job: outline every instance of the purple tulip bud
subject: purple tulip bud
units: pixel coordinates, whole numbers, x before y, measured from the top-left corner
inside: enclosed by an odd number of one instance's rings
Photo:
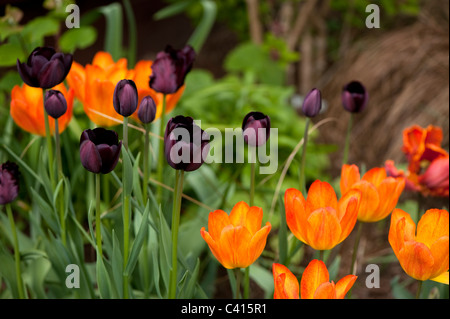
[[[320,111],[322,106],[321,91],[315,88],[314,88],[306,95],[304,101],[303,100],[302,110],[305,116],[312,118],[319,114]]]
[[[0,205],[4,205],[10,203],[15,200],[18,195],[19,191],[19,179],[20,175],[19,168],[15,163],[8,161],[0,165]]]
[[[145,96],[142,100],[139,107],[138,113],[138,117],[141,122],[145,124],[147,124],[153,122],[155,118],[156,114],[156,110],[157,110],[155,102],[151,96]]]
[[[368,93],[365,88],[359,81],[353,81],[344,86],[342,93],[342,99],[343,107],[348,111],[352,113],[358,113],[364,110],[367,104],[368,100]]]
[[[177,116],[171,119],[170,119],[166,127],[164,139],[165,151],[165,157],[170,166],[177,170],[190,171],[197,170],[203,163],[209,151],[209,135],[196,125],[191,117]]]
[[[22,63],[17,59],[17,69],[23,81],[28,85],[32,87],[39,87],[43,89],[51,88],[64,81],[65,78],[69,72],[73,61],[73,56],[70,54],[57,53],[53,48],[47,47],[38,47],[30,54],[26,63]]]
[[[66,100],[64,96],[60,91],[56,90],[49,90],[45,92],[44,107],[45,109],[48,114],[49,115],[55,119],[57,119],[63,115],[64,115],[67,110],[67,104]]]
[[[246,143],[251,146],[259,146],[265,144],[269,137],[270,133],[270,120],[269,116],[267,116],[260,112],[249,112],[244,118],[242,126],[245,144]]]
[[[194,49],[187,44],[182,50],[174,50],[171,46],[167,46],[165,50],[158,53],[151,67],[152,71],[149,82],[150,87],[157,92],[168,94],[175,93],[184,83],[186,75],[191,69],[196,56]]]
[[[83,167],[90,172],[98,174],[99,173],[106,174],[112,171],[115,167],[119,159],[122,143],[118,138],[118,134],[114,131],[101,128],[96,128],[92,130],[88,129],[83,132],[80,139],[80,156]]]
[[[132,115],[136,111],[138,104],[138,97],[137,88],[134,82],[135,81],[123,79],[118,82],[115,88],[113,96],[113,104],[115,109],[117,113],[125,117]]]

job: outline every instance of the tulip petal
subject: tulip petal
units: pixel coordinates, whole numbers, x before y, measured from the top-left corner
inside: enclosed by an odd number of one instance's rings
[[[406,273],[413,278],[419,280],[426,280],[430,279],[432,272],[432,268],[434,263],[434,259],[430,250],[425,244],[414,241],[406,241],[403,247],[399,252],[398,258],[401,266]]]
[[[248,204],[243,201],[239,201],[241,202],[236,203],[230,213],[229,218],[234,227],[240,226],[244,226],[245,222],[249,208],[250,208]]]
[[[447,271],[436,277],[429,279],[436,282],[443,283],[449,285],[449,272]]]
[[[341,232],[339,242],[341,242],[348,237],[352,230],[353,230],[357,220],[360,202],[361,194],[359,190],[350,190],[339,200],[338,205],[338,219],[340,220]]]
[[[324,282],[318,286],[314,294],[313,300],[314,299],[336,299],[336,291],[334,282]]]
[[[99,173],[101,172],[102,162],[100,155],[94,143],[93,142],[88,140],[89,141],[83,141],[80,146],[80,156],[82,165],[89,171],[93,173]]]
[[[443,236],[434,242],[430,248],[432,254],[434,259],[434,264],[432,270],[432,278],[448,270],[449,268],[449,236]]]
[[[259,257],[264,249],[265,248],[268,235],[271,229],[271,225],[268,221],[264,227],[263,227],[258,231],[256,233],[251,239],[251,240],[248,246],[248,252],[250,263],[251,264],[255,262]]]
[[[306,207],[309,212],[312,212],[319,208],[330,207],[337,210],[337,197],[335,192],[333,188],[329,183],[320,181],[321,180],[317,180],[312,183],[308,191]]]
[[[366,172],[362,178],[362,180],[364,180],[370,183],[376,187],[378,187],[383,180],[387,177],[386,171],[384,167],[382,168],[375,167]]]
[[[223,265],[222,259],[220,253],[220,248],[218,247],[218,243],[212,238],[209,232],[205,231],[205,227],[202,227],[202,229],[200,231],[202,237],[208,245],[212,253],[217,260]]]
[[[233,227],[233,225],[227,225],[222,231],[219,244],[221,251],[222,264],[225,268],[229,269],[238,268],[244,268],[248,267],[251,263],[249,259],[249,244],[252,238],[250,233],[244,226]]]
[[[300,284],[301,294],[301,299],[313,299],[316,291],[320,284],[324,283],[329,282],[329,274],[327,269],[323,261],[317,260],[315,259],[310,262],[303,272]]]
[[[215,210],[214,212],[210,212],[209,214],[208,221],[208,231],[213,239],[216,241],[219,241],[223,228],[231,224],[228,214],[222,210]]]
[[[344,164],[342,167],[341,172],[340,187],[341,195],[344,196],[351,188],[354,184],[360,181],[360,175],[359,170],[357,166],[353,164],[352,165]]]
[[[251,206],[248,211],[246,218],[244,222],[244,226],[249,230],[252,235],[255,235],[258,230],[260,230],[263,216],[263,212],[262,208],[255,206]]]
[[[400,209],[394,209],[391,216],[391,221],[389,233],[388,238],[390,244],[395,254],[398,256],[399,251],[403,248],[405,241],[411,241],[415,239],[415,231],[416,227],[415,224],[408,213]]]
[[[351,289],[355,282],[357,278],[357,276],[353,275],[348,275],[339,280],[336,284],[336,299],[344,299],[347,292]]]
[[[434,209],[430,209],[423,215],[418,223],[417,228],[417,236],[416,240],[425,244],[429,247],[440,237],[449,235],[449,214],[446,210]]]
[[[361,191],[361,196],[359,209],[358,216],[358,220],[365,222],[370,222],[373,216],[377,209],[380,202],[380,198],[379,197],[378,192],[374,185],[362,179],[361,181],[353,185],[353,189],[357,189]]]
[[[403,190],[405,185],[405,180],[402,178],[398,178],[388,177],[380,183],[377,187],[377,189],[380,201],[378,206],[376,210],[372,215],[368,215],[367,218],[374,222],[378,221],[387,217],[393,210],[397,204],[400,196]]]
[[[274,263],[272,269],[274,280],[275,291],[274,292],[274,299],[299,299],[299,284],[297,279],[288,268],[281,264]]]
[[[305,243],[307,242],[306,227],[307,222],[306,201],[300,191],[296,189],[292,188],[286,190],[285,195],[285,206],[286,222],[289,228],[294,235],[301,241]]]
[[[327,250],[332,248],[338,244],[341,234],[341,227],[338,219],[337,218],[335,210],[329,207],[324,208],[320,208],[313,212],[308,218],[307,230],[307,234],[308,244],[312,247],[317,250]]]

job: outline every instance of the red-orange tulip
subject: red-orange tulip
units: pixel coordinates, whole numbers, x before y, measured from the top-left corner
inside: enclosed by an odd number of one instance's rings
[[[348,237],[355,225],[361,196],[359,190],[352,190],[348,192],[338,201],[334,190],[329,183],[316,180],[310,187],[306,201],[300,191],[292,188],[285,191],[285,202],[286,218],[287,224],[294,235],[301,241],[317,250],[326,250],[331,249]]]
[[[429,279],[449,284],[448,278],[449,260],[449,214],[446,210],[434,209],[427,210],[418,223],[416,232],[416,226],[409,214],[400,209],[395,209],[392,214],[389,235],[389,242],[403,269],[408,275],[415,279],[423,281]]]
[[[16,124],[24,130],[30,133],[42,136],[46,136],[44,115],[43,90],[40,88],[31,87],[25,84],[21,86],[14,86],[11,93],[10,114]],[[64,131],[68,125],[72,117],[72,115],[74,92],[71,88],[67,90],[64,84],[60,83],[52,89],[59,90],[65,97],[67,104],[67,111],[58,119],[59,129],[60,133]],[[48,116],[51,135],[54,133],[55,125],[55,120],[50,116]]]
[[[344,164],[341,171],[341,177],[340,184],[341,194],[345,194],[352,189],[360,190],[361,194],[361,199],[358,214],[358,220],[365,222],[376,222],[388,216],[396,206],[399,198],[405,186],[405,179],[400,177],[396,178],[392,177],[388,177],[385,168],[373,168],[365,173],[361,179],[358,166]]]
[[[339,280],[336,284],[333,281],[329,282],[329,273],[325,264],[319,260],[312,260],[305,269],[302,275],[300,286],[301,294],[301,299],[344,299],[345,295],[352,287],[357,278],[355,275],[348,275]]]
[[[74,61],[71,69],[67,77],[68,84],[74,88],[76,97],[82,102],[86,114],[93,122],[100,126],[108,127],[116,125],[123,121],[123,117],[116,112],[113,105],[113,95],[115,86],[120,80],[125,79],[134,80],[138,91],[138,107],[144,96],[150,95],[155,100],[157,107],[156,119],[162,114],[162,94],[157,93],[149,88],[149,77],[151,74],[151,61],[140,61],[136,64],[135,69],[129,70],[127,67],[127,60],[122,58],[115,62],[109,53],[100,51],[96,53],[93,59],[92,64],[88,64],[84,67]],[[184,90],[184,86],[175,93],[168,95],[166,99],[166,112],[170,112],[175,106]],[[131,116],[138,121],[137,111]]]
[[[263,213],[262,209],[255,206],[249,207],[249,205],[241,201],[234,206],[229,216],[222,210],[217,210],[209,214],[208,223],[208,232],[203,226],[200,232],[201,235],[208,245],[211,251],[218,261],[227,269],[240,268],[245,268],[254,263],[261,254],[265,247],[267,238],[271,228],[271,224],[268,221],[265,226],[261,228]]]
[[[299,284],[297,279],[287,267],[281,264],[274,263],[272,268],[273,272],[274,282],[274,299],[299,299]]]

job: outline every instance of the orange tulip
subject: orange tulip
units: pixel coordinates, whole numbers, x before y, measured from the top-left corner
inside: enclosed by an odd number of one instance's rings
[[[402,151],[406,154],[409,163],[408,170],[414,173],[418,173],[423,166],[421,162],[425,161],[430,162],[439,157],[448,157],[448,153],[442,149],[440,145],[443,138],[443,133],[441,128],[430,125],[425,129],[417,125],[413,125],[403,131],[403,144]]]
[[[127,60],[122,58],[115,62],[109,53],[100,51],[96,53],[93,59],[92,64],[88,64],[84,67],[74,61],[71,69],[67,77],[68,84],[74,88],[76,97],[82,102],[85,112],[91,121],[100,126],[108,127],[116,125],[123,121],[123,117],[116,112],[113,106],[113,94],[115,86],[120,80],[125,79],[133,80],[137,86],[139,99],[138,100],[138,107],[144,96],[149,95],[154,99],[157,106],[156,119],[162,114],[162,94],[158,94],[149,87],[149,77],[151,74],[151,61],[139,61],[136,65],[135,69],[129,70],[127,67]],[[167,95],[166,102],[166,112],[170,112],[175,106],[184,90],[184,86],[174,94]],[[138,121],[137,111],[131,116]]]
[[[46,136],[44,115],[43,94],[43,90],[40,88],[31,87],[25,84],[21,86],[14,86],[11,93],[10,114],[16,124],[24,130],[30,133],[42,136]],[[68,91],[62,83],[52,88],[60,91],[66,99],[67,105],[67,112],[58,119],[59,129],[60,133],[64,131],[68,125],[73,115],[73,108],[74,90],[70,88]],[[54,133],[55,125],[55,119],[48,115],[51,135]]]
[[[344,299],[347,292],[351,289],[357,278],[355,275],[348,275],[344,277],[335,284],[333,281],[329,282],[329,273],[325,264],[319,260],[312,260],[305,269],[302,275],[300,286],[302,299]]]
[[[301,241],[317,250],[326,250],[331,249],[348,237],[355,225],[361,196],[359,190],[352,190],[348,192],[338,201],[334,190],[330,184],[316,180],[310,187],[306,201],[300,191],[292,188],[285,191],[285,202],[286,218],[287,224],[294,235]]]
[[[271,224],[268,221],[265,226],[261,228],[263,213],[261,208],[254,206],[250,207],[245,202],[241,201],[234,206],[229,216],[222,210],[217,210],[209,214],[208,223],[208,232],[203,226],[200,232],[201,235],[208,245],[211,251],[218,261],[227,269],[240,268],[245,268],[254,263],[261,254],[265,247],[267,238],[271,228]]]
[[[449,214],[446,210],[434,209],[427,210],[418,223],[416,232],[416,226],[409,214],[400,209],[395,209],[392,214],[388,240],[404,271],[410,276],[415,279],[423,281],[429,279],[449,284],[448,278],[449,260]]]
[[[342,167],[340,184],[341,194],[345,194],[352,189],[361,190],[361,200],[358,213],[358,220],[364,222],[376,222],[388,216],[396,206],[399,198],[405,186],[405,179],[400,177],[387,177],[386,168],[373,168],[365,173],[361,179],[358,166],[344,164]]]
[[[299,284],[297,279],[287,267],[281,264],[274,263],[272,268],[273,272],[274,282],[274,299],[299,299]]]

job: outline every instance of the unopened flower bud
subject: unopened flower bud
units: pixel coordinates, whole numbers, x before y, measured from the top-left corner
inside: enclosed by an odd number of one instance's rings
[[[113,96],[113,104],[115,109],[117,113],[125,117],[132,115],[136,111],[138,104],[138,97],[137,88],[135,84],[132,80],[123,79],[118,82],[115,88]]]
[[[67,109],[67,104],[66,100],[64,96],[60,91],[56,90],[49,90],[45,92],[44,107],[48,115],[49,115],[55,119],[57,119],[66,113]]]

